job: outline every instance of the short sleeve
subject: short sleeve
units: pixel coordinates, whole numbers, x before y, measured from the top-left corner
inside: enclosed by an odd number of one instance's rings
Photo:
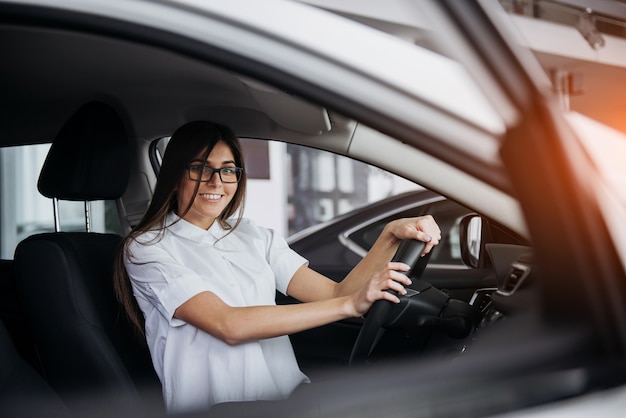
[[[308,265],[308,260],[297,253],[289,247],[285,239],[272,230],[267,230],[268,234],[267,260],[275,275],[276,279],[276,286],[277,290],[286,295],[288,286],[296,271],[304,265]]]
[[[176,309],[192,297],[204,291],[211,291],[209,284],[196,273],[176,260],[157,244],[141,244],[133,241],[129,246],[129,255],[124,261],[136,297],[145,299],[159,311],[169,322],[173,326],[178,326],[185,323],[173,317]]]

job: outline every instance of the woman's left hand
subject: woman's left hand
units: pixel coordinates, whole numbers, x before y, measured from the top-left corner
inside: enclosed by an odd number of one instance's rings
[[[423,254],[429,253],[433,247],[439,243],[442,237],[440,229],[433,217],[429,215],[419,217],[398,219],[391,222],[386,227],[391,234],[396,238],[400,240],[415,239],[426,243]]]

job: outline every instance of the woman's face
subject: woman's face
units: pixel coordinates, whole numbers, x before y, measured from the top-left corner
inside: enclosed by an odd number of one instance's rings
[[[194,199],[194,191],[196,184],[196,180],[192,180],[189,176],[188,168],[177,191],[178,208],[181,212],[187,208],[191,199],[193,199],[192,205],[183,218],[189,222],[204,229],[208,229],[227,206],[233,198],[239,183],[223,183],[220,179],[219,173],[215,172],[210,181],[201,182],[197,194]],[[193,160],[189,165],[203,165],[214,168],[236,167],[234,156],[226,142],[220,141],[214,147],[205,161],[202,160],[202,153]]]

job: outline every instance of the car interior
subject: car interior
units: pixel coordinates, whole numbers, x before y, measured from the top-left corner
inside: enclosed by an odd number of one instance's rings
[[[560,317],[558,332],[542,322],[544,305],[535,302],[542,297],[541,270],[529,239],[525,216],[498,154],[499,127],[480,120],[470,122],[453,113],[419,114],[422,119],[436,118],[415,136],[420,148],[393,136],[408,126],[387,129],[374,110],[358,108],[354,115],[370,114],[367,125],[345,113],[319,104],[310,86],[268,67],[250,68],[250,62],[149,27],[120,27],[114,20],[82,14],[56,15],[53,10],[2,4],[0,19],[0,53],[4,62],[0,69],[1,149],[37,144],[51,144],[42,171],[36,174],[38,192],[56,202],[85,202],[86,231],[69,231],[58,225],[15,242],[14,256],[0,259],[0,411],[3,416],[105,416],[123,413],[129,416],[159,416],[165,413],[160,388],[144,339],[134,333],[114,295],[111,281],[112,259],[122,236],[139,221],[151,199],[158,165],[155,141],[167,137],[186,121],[208,118],[231,126],[240,137],[263,141],[272,140],[335,152],[398,174],[452,200],[470,211],[459,223],[445,228],[459,228],[462,266],[428,269],[428,257],[417,258],[413,247],[397,254],[413,266],[414,285],[398,309],[379,304],[367,316],[292,335],[292,343],[303,368],[322,382],[316,389],[332,403],[347,378],[358,381],[354,393],[370,393],[380,387],[403,384],[391,377],[394,370],[405,370],[408,362],[419,361],[420,381],[395,396],[423,403],[444,416],[453,416],[490,390],[491,399],[465,411],[468,416],[482,416],[569,398],[596,388],[609,387],[624,380],[608,372],[600,360],[592,371],[577,369],[582,359],[598,359],[604,348],[598,330],[577,326]],[[89,202],[113,201],[119,231],[90,231]],[[456,121],[451,129],[472,144],[462,151],[429,140],[439,125],[450,121]],[[249,405],[225,405],[215,409],[212,416],[267,416],[275,406],[261,403],[252,412]],[[294,413],[307,401],[298,398],[280,409],[284,416]],[[438,157],[448,152],[450,160],[461,161],[472,177]],[[376,379],[368,378],[381,365],[392,373]],[[290,92],[281,77],[302,88],[297,94]],[[487,383],[468,388],[469,377]],[[277,304],[295,301],[277,294]],[[527,377],[521,381],[508,379],[515,374]],[[442,398],[453,400],[447,405],[435,403]],[[94,412],[93,394],[101,401]],[[501,379],[499,389],[488,379]],[[24,402],[24,393],[37,402]],[[160,45],[150,40],[162,36]]]

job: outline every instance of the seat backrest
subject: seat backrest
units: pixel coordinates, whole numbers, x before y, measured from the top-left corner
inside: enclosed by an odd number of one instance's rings
[[[19,354],[3,322],[0,322],[0,417],[71,417],[69,410],[59,397],[36,371]]]
[[[84,232],[55,232],[29,236],[17,246],[14,258],[18,291],[38,349],[46,376],[51,385],[66,401],[70,407],[84,407],[79,401],[95,394],[113,399],[121,405],[127,401],[130,406],[139,401],[162,403],[159,383],[153,368],[146,343],[135,335],[115,298],[112,279],[114,259],[121,237],[115,234]],[[123,195],[129,178],[129,145],[123,122],[115,110],[106,104],[91,102],[79,109],[62,128],[52,145],[41,172],[38,185],[39,191],[45,196],[62,200],[83,201],[117,199]]]
[[[14,260],[0,260],[0,319],[10,336],[17,351],[21,358],[25,361],[36,371],[42,375],[42,368],[37,349],[34,343],[30,328],[24,315],[20,300],[17,295],[17,289],[14,264]]]

